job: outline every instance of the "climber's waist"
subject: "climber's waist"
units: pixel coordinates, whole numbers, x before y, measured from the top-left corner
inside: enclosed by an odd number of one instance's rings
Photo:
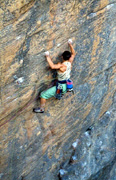
[[[60,81],[58,79],[58,83],[63,84],[67,83],[67,81],[66,80]]]

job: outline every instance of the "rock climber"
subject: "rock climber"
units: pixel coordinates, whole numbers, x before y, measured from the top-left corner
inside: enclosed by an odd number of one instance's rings
[[[53,63],[50,56],[48,51],[46,52],[45,53],[46,58],[49,65],[51,69],[55,69],[57,70],[58,80],[58,85],[61,85],[62,89],[62,94],[66,93],[67,92],[67,88],[66,81],[67,80],[70,78],[71,69],[73,60],[74,60],[76,54],[72,44],[72,40],[70,39],[69,38],[68,42],[70,49],[70,51],[64,51],[62,55],[62,63],[60,62],[56,64]],[[40,107],[34,108],[33,107],[33,112],[38,113],[44,113],[45,103],[46,105],[46,100],[52,97],[56,97],[56,90],[57,90],[56,86],[54,86],[50,88],[49,89],[42,92],[41,91],[40,98]]]

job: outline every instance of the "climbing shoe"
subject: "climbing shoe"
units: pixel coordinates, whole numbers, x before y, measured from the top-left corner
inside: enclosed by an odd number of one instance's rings
[[[40,108],[33,108],[33,112],[38,113],[44,113],[44,110]]]

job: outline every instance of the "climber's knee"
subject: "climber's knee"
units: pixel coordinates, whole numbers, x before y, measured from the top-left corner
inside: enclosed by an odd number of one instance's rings
[[[51,87],[53,88],[49,88],[49,89],[42,92],[41,92],[40,96],[41,98],[48,99],[52,97],[55,97],[56,93],[56,86]]]

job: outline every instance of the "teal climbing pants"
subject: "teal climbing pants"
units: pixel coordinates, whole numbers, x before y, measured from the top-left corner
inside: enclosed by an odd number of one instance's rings
[[[49,99],[49,98],[57,96],[56,95],[56,86],[54,86],[50,88],[42,92],[41,91],[40,97],[45,99]],[[64,95],[67,91],[67,85],[65,84],[59,84],[62,86],[62,91]]]

